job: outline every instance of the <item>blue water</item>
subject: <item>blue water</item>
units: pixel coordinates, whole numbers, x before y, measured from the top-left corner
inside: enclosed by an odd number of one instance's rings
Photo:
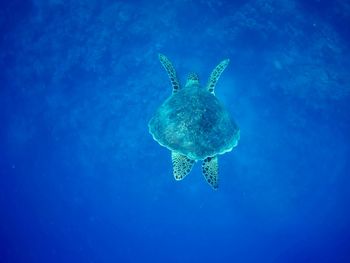
[[[341,0],[330,1],[266,0],[236,1],[195,1],[177,0],[121,2],[102,0],[96,1],[19,0],[1,2],[0,17],[0,262],[97,262],[350,262],[350,44],[350,2]],[[171,94],[170,82],[158,59],[158,52],[166,54],[173,63],[183,84],[189,71],[196,71],[204,85],[211,71],[221,59],[230,58],[231,62],[216,85],[216,96],[221,100],[240,127],[241,139],[237,148],[219,158],[220,185],[216,192],[205,182],[198,163],[190,174],[180,183],[173,179],[170,152],[156,143],[148,132],[147,123],[161,103]]]

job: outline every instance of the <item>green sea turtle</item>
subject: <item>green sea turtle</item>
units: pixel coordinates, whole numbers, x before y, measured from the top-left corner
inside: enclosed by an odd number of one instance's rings
[[[161,63],[164,67],[171,81],[173,91],[171,96],[161,105],[149,122],[149,131],[155,140],[161,145],[169,149],[171,152],[173,167],[173,173],[176,180],[182,180],[191,170],[196,160],[202,160],[202,171],[206,180],[214,189],[218,189],[218,155],[231,151],[237,145],[240,136],[239,129],[235,122],[231,119],[228,112],[219,101],[214,93],[216,84],[221,74],[229,63],[229,59],[225,59],[218,64],[212,72],[206,87],[204,88],[200,86],[198,76],[194,73],[190,73],[185,86],[181,87],[174,68],[171,62],[166,56],[159,54],[159,58]]]

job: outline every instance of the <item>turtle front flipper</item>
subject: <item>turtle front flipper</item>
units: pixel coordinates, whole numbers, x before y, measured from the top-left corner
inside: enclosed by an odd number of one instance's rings
[[[172,156],[173,170],[174,178],[179,181],[180,180],[184,179],[187,174],[189,174],[194,164],[194,160],[192,160],[185,156],[175,152],[172,152]]]
[[[203,161],[202,166],[202,172],[206,180],[211,187],[216,190],[218,187],[218,157],[216,156],[212,157],[208,157]]]
[[[225,69],[229,63],[229,59],[224,59],[226,60],[221,61],[215,68],[212,72],[210,76],[210,78],[207,85],[207,90],[213,94],[214,94],[215,87],[218,80],[220,76]]]
[[[159,54],[159,59],[161,63],[165,69],[171,81],[172,86],[173,90],[173,93],[176,93],[180,88],[179,82],[177,77],[176,72],[174,67],[170,61],[165,55],[161,54]]]

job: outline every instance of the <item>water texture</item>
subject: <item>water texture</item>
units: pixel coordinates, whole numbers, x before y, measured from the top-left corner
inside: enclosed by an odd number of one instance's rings
[[[109,1],[13,0],[0,3],[0,262],[86,262],[90,263],[123,262],[350,262],[350,134],[350,1],[297,0],[205,1],[201,0]],[[241,138],[237,147],[219,158],[219,188],[216,192],[206,184],[198,163],[184,181],[176,182],[173,177],[170,152],[156,143],[148,132],[147,123],[161,103],[171,95],[171,84],[158,59],[159,52],[167,55],[172,61],[183,85],[189,72],[196,71],[203,86],[212,70],[222,59],[229,58],[230,63],[217,84],[215,93],[239,125]]]

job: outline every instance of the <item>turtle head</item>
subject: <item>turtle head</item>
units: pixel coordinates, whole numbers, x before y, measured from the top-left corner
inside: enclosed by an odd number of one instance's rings
[[[188,74],[190,75],[188,75],[185,87],[193,86],[194,85],[198,86],[199,84],[199,79],[197,74],[192,72],[190,73]]]

